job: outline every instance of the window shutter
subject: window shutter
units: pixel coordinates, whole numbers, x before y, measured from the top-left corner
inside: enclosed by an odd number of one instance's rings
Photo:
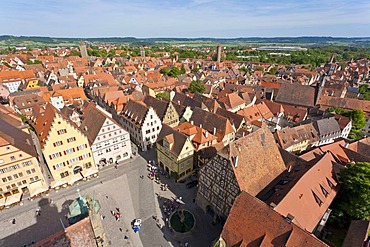
[[[66,151],[62,151],[64,152],[64,155],[66,155]]]
[[[73,148],[73,152],[75,152],[75,148]]]
[[[70,141],[69,137],[67,140],[67,143],[71,142]]]
[[[56,143],[53,143],[53,146],[56,147]]]
[[[52,155],[49,155],[49,159],[52,160]]]
[[[63,162],[63,166],[66,166],[65,162]]]
[[[85,148],[87,148],[87,144],[85,144]]]
[[[69,165],[69,161],[65,161],[67,162],[67,165]]]
[[[79,160],[82,160],[82,156],[79,156]]]
[[[91,157],[91,153],[89,153],[89,157]]]
[[[53,166],[53,169],[56,170],[56,168],[57,167]]]
[[[63,145],[63,143],[64,142],[60,141],[61,145]]]
[[[62,156],[62,154],[63,153],[59,152],[59,155]]]
[[[79,151],[79,145],[77,148],[77,151]]]

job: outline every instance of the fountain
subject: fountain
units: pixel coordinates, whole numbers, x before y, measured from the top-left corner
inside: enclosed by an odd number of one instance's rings
[[[185,209],[178,209],[171,214],[169,218],[169,224],[170,226],[175,232],[180,233],[186,233],[190,231],[194,228],[195,224],[195,218],[193,214],[189,211]]]

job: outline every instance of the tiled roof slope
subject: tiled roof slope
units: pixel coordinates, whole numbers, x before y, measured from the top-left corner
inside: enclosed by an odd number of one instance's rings
[[[285,84],[282,84],[276,97],[276,101],[279,102],[293,105],[297,105],[309,107],[313,107],[314,106],[315,96],[315,88],[312,87],[299,84],[283,83]]]
[[[25,152],[31,155],[36,157],[37,155],[33,145],[32,139],[30,134],[27,134],[2,118],[0,118],[0,143],[4,143],[6,145],[5,143],[8,143]],[[1,139],[5,140],[6,141],[1,141]]]
[[[271,246],[282,246],[293,247],[308,246],[312,247],[327,246],[326,244],[322,242],[312,235],[292,223],[288,223],[281,215],[273,210],[267,205],[244,191],[236,198],[227,220],[223,228],[221,235],[227,246],[246,246],[250,247]]]
[[[240,189],[246,191],[252,195],[256,195],[285,170],[285,165],[273,136],[267,128],[261,128],[254,132],[231,143],[219,152],[220,154],[231,161],[234,172]],[[237,158],[237,165],[235,165],[236,161]]]
[[[124,109],[121,113],[121,114],[125,115],[125,117],[129,118],[133,123],[134,121],[137,125],[141,125],[142,123],[143,122],[148,110],[148,107],[143,103],[141,103],[137,101],[129,100],[131,101],[128,101]]]
[[[171,150],[177,157],[180,154],[183,147],[188,137],[180,132],[175,130],[169,126],[165,124],[163,124],[160,132],[158,136],[157,141],[162,147],[163,145],[163,139],[167,138],[168,143],[173,143]]]
[[[218,142],[222,141],[223,137],[228,134],[234,131],[232,126],[230,122],[227,118],[208,112],[201,109],[197,107],[195,107],[193,111],[193,113],[189,121],[193,121],[194,125],[200,126],[200,125],[211,133],[213,134],[214,130],[214,128],[216,128],[216,132],[215,134],[218,138]]]
[[[283,174],[275,180],[277,183],[274,187],[274,193],[264,201],[269,205],[276,205],[274,210],[286,217],[289,214],[294,217],[292,222],[309,232],[313,232],[319,222],[335,197],[338,190],[338,183],[336,180],[336,170],[341,167],[336,162],[332,154],[327,152],[321,159],[311,166],[296,170],[289,173]]]
[[[146,95],[143,101],[148,107],[150,106],[154,109],[158,116],[161,120],[164,118],[166,111],[168,107],[169,102],[166,100],[161,100],[148,95],[147,97]]]
[[[96,107],[94,103],[90,102],[86,108],[84,110],[84,115],[83,113],[84,118],[80,126],[80,128],[85,135],[86,135],[88,139],[90,144],[92,144],[95,140],[105,121],[108,116],[107,116],[99,110]],[[110,120],[114,122],[114,121],[115,120],[111,119]]]

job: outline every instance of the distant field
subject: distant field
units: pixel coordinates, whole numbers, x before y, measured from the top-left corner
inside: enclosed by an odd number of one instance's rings
[[[106,43],[118,45],[125,45],[140,46],[144,45],[153,46],[157,45],[166,46],[207,47],[213,47],[219,43],[226,47],[249,46],[276,45],[303,46],[307,47],[311,46],[324,45],[357,46],[370,46],[370,38],[344,38],[322,37],[287,37],[265,38],[253,37],[255,38],[233,38],[229,39],[221,38],[145,38],[123,37],[97,38],[57,38],[47,37],[25,36],[0,36],[0,48],[19,46],[25,46],[28,48],[41,47],[50,46],[48,47],[67,46],[77,46],[81,40],[91,43]]]

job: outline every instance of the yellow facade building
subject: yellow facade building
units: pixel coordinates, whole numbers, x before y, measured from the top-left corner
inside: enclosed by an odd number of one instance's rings
[[[47,166],[54,180],[51,184],[52,188],[67,184],[72,184],[81,179],[92,176],[98,172],[98,170],[94,161],[90,146],[87,138],[73,122],[63,115],[52,105],[48,104],[44,112],[39,114],[34,125]]]
[[[33,144],[31,136],[27,131],[23,131],[18,128],[19,124],[16,123],[15,119],[0,112],[0,182],[0,207],[10,205],[19,202],[24,196],[34,196],[49,189],[37,159],[37,154]]]
[[[178,131],[176,131],[167,125],[164,124],[160,133],[156,144],[157,152],[157,160],[159,165],[163,169],[173,177],[178,180],[182,180],[192,174],[193,170],[193,157],[195,148],[194,147],[190,140],[190,138]]]

